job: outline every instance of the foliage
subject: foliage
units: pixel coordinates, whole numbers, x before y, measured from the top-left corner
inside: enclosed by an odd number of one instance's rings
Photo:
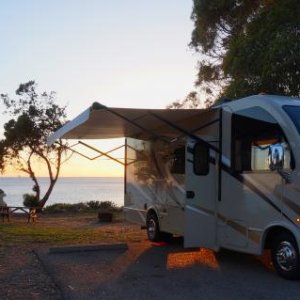
[[[199,108],[201,104],[200,100],[196,91],[192,91],[182,100],[178,100],[173,102],[165,107],[168,109],[183,109],[181,108],[188,109]]]
[[[58,203],[51,205],[48,206],[44,208],[44,212],[53,213],[61,213],[68,212],[72,213],[79,212],[86,212],[97,211],[102,209],[104,210],[119,211],[122,209],[118,207],[113,202],[109,201],[90,201],[88,202],[82,202],[73,204],[65,203]]]
[[[112,210],[117,208],[116,204],[111,201],[90,201],[85,204],[91,209],[97,210],[102,209],[112,209]]]
[[[99,201],[89,201],[88,203],[87,201],[87,206],[92,209],[95,210],[99,209],[101,205],[101,202]]]
[[[59,213],[68,212],[72,213],[86,211],[88,207],[87,207],[86,203],[84,203],[80,202],[80,203],[71,204],[67,203],[56,203],[52,205],[50,205],[44,208],[43,212],[55,213]]]
[[[39,201],[39,206],[43,207],[48,199],[58,178],[62,161],[62,157],[67,145],[60,141],[51,146],[47,146],[46,141],[48,136],[53,132],[59,128],[66,122],[65,107],[59,107],[55,102],[55,92],[46,93],[48,92],[37,93],[36,89],[36,85],[34,81],[30,81],[20,85],[16,92],[17,99],[12,98],[5,94],[1,94],[0,96],[6,108],[6,112],[13,118],[4,124],[4,138],[0,142],[0,169],[3,173],[6,167],[10,164],[29,175],[34,182],[33,191],[36,197]],[[45,164],[49,175],[49,186],[42,198],[39,182],[34,169],[38,167],[42,164]]]
[[[29,194],[24,194],[23,197],[23,205],[26,207],[38,207],[39,205],[39,201],[36,196],[37,195]]]
[[[192,16],[195,25],[190,45],[199,52],[202,58],[199,64],[199,70],[197,84],[214,98],[218,95],[234,98],[262,92],[276,94],[285,94],[295,96],[300,96],[300,25],[299,21],[300,15],[300,2],[296,0],[199,0],[194,0]]]
[[[112,210],[117,208],[116,204],[110,201],[102,201],[101,203],[100,201],[99,208],[100,209],[112,209]]]

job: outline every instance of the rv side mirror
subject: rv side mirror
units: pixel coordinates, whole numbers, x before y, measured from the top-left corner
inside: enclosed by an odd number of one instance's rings
[[[283,169],[284,163],[284,149],[282,145],[280,144],[274,144],[276,145],[271,145],[269,146],[268,159],[269,169],[273,171],[275,170],[279,171]]]

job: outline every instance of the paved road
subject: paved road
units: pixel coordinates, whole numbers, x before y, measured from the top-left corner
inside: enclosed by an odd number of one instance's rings
[[[199,250],[186,250],[179,244],[168,245],[160,244],[152,244],[146,241],[128,244],[129,250],[118,250],[56,254],[50,254],[46,251],[39,252],[39,256],[49,272],[61,289],[64,299],[148,299],[218,299],[239,300],[243,299],[260,300],[269,299],[300,300],[300,281],[289,281],[279,278],[272,269],[267,255],[261,258],[227,251],[223,251],[217,254],[205,249]]]

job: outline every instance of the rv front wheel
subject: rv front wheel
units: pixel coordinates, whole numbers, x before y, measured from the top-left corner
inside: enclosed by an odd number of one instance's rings
[[[284,278],[292,280],[299,279],[300,277],[300,264],[299,253],[296,241],[295,241],[294,237],[287,233],[282,232],[273,240],[272,253],[272,260],[275,268],[278,274]]]
[[[155,241],[159,241],[160,239],[160,231],[159,226],[158,219],[155,213],[150,213],[147,217],[147,232],[148,238],[149,240],[154,242]]]

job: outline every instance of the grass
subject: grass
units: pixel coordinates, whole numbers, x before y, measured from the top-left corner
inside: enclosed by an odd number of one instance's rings
[[[114,219],[113,223],[99,223],[96,213],[81,212],[81,213],[52,214],[48,213],[41,215],[36,223],[27,223],[27,218],[24,216],[13,216],[10,223],[2,223],[0,220],[0,247],[4,245],[26,245],[43,244],[48,245],[73,244],[89,244],[105,242],[114,242],[135,241],[141,238],[141,232],[138,226],[134,229],[124,229],[123,225],[123,214],[120,212],[114,212]]]
[[[48,227],[41,227],[38,223],[29,225],[25,223],[13,223],[9,224],[0,224],[0,237],[1,243],[12,243],[16,244],[20,243],[22,244],[27,243],[31,244],[32,243],[63,243],[72,241],[77,243],[86,242],[90,242],[103,239],[106,237],[106,233],[101,231],[98,229],[72,228]]]

